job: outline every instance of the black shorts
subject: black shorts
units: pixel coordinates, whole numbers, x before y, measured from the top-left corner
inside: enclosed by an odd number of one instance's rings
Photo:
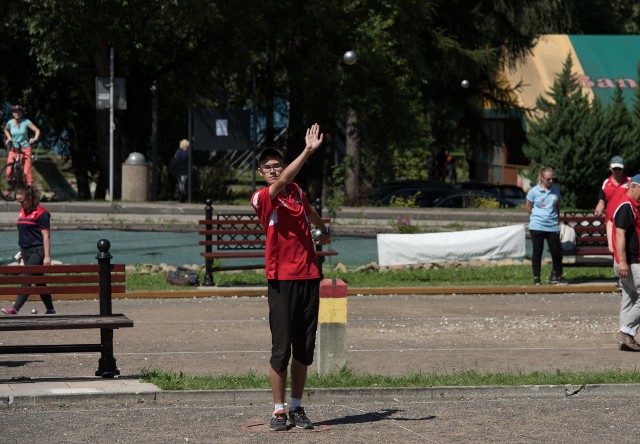
[[[319,279],[311,279],[309,280],[268,280],[269,321],[272,338],[272,349],[270,363],[273,369],[278,372],[286,371],[291,356],[303,365],[312,365],[318,320],[319,300]]]

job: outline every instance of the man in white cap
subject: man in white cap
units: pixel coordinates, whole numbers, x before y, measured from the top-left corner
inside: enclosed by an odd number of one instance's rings
[[[639,241],[640,233],[640,173],[631,178],[627,193],[620,198],[613,217],[613,227],[615,235],[613,240],[614,252],[614,271],[619,278],[622,294],[620,310],[619,329],[616,336],[620,343],[620,349],[624,351],[640,351],[640,344],[635,340],[640,322],[640,245]]]
[[[614,156],[610,162],[610,166],[611,176],[603,182],[599,195],[599,200],[594,212],[595,216],[599,217],[605,214],[605,219],[608,247],[609,251],[613,254],[613,237],[611,221],[614,212],[621,197],[626,194],[630,180],[624,173],[624,160],[619,156]]]

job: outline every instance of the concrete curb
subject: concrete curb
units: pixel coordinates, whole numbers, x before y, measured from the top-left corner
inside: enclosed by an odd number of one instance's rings
[[[558,399],[576,397],[617,397],[623,395],[640,396],[640,384],[595,384],[581,386],[565,385],[499,386],[439,387],[410,387],[331,389],[306,389],[305,396],[309,404],[319,403],[344,402],[342,398],[378,401],[396,401],[401,398],[405,401],[425,402],[482,399],[521,398],[553,398]],[[249,405],[264,402],[267,406],[271,401],[271,391],[267,389],[263,390],[213,390],[191,391],[163,391],[156,389],[126,392],[105,391],[66,393],[19,393],[7,396],[0,396],[0,406],[5,408],[53,405],[68,407],[97,405],[106,403],[159,405],[216,403],[221,404],[232,403]],[[149,386],[153,384],[142,384]]]

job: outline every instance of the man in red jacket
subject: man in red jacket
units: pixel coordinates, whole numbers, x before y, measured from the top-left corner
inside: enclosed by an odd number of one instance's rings
[[[611,176],[604,181],[600,191],[598,203],[594,212],[595,216],[600,216],[605,214],[605,219],[608,247],[609,251],[613,253],[613,238],[616,234],[612,233],[611,225],[611,221],[614,212],[621,197],[625,195],[628,189],[630,179],[624,173],[624,160],[619,156],[614,156],[610,162],[610,166]]]
[[[614,271],[619,278],[622,292],[619,325],[619,330],[617,334],[621,350],[634,351],[640,351],[640,344],[635,340],[640,322],[640,246],[639,242],[640,228],[640,173],[631,178],[627,193],[620,198],[618,206],[614,212],[613,225],[615,236],[613,240],[614,248]]]

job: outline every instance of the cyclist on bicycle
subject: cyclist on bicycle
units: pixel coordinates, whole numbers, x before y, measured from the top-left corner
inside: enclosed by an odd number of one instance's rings
[[[17,156],[16,146],[21,148],[22,156],[21,161],[27,184],[30,185],[33,183],[32,176],[32,165],[31,156],[32,152],[31,145],[38,141],[41,133],[38,127],[29,120],[23,116],[25,111],[23,106],[17,104],[12,106],[12,118],[7,123],[4,129],[7,147],[10,151],[8,157],[7,163],[13,163]],[[7,177],[10,178],[12,172],[10,168],[7,169]],[[29,139],[29,129],[33,132],[34,136]]]

